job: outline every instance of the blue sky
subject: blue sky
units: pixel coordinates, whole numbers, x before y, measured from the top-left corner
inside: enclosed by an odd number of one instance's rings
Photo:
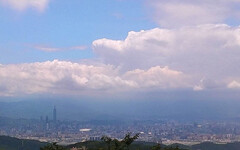
[[[63,0],[56,0],[50,2],[46,9],[42,12],[39,12],[32,8],[29,8],[22,11],[15,10],[10,7],[6,7],[2,6],[0,10],[0,36],[1,50],[0,63],[5,64],[30,62],[51,60],[56,59],[77,61],[80,59],[95,57],[91,49],[91,44],[94,40],[106,37],[106,38],[117,39],[124,39],[129,31],[138,31],[144,29],[150,29],[157,25],[149,19],[145,13],[146,9],[141,0],[138,1],[134,0],[127,1],[107,0],[92,1],[86,0],[72,0],[70,2]],[[87,47],[86,50],[79,51],[75,50],[57,52],[45,52],[37,50],[33,47],[36,45],[42,45],[48,47],[54,47],[63,48],[83,45]]]
[[[196,96],[200,93],[213,93],[217,95],[218,92],[229,93],[234,93],[236,99],[239,95],[240,85],[240,70],[239,66],[240,60],[240,29],[239,24],[240,0],[197,0],[193,1],[185,0],[180,1],[176,0],[85,0],[0,0],[0,97],[12,97],[53,94],[59,96],[64,95],[88,97],[88,96],[99,97],[113,96],[121,98],[140,93],[160,93],[166,91],[179,93],[184,96],[184,91]]]

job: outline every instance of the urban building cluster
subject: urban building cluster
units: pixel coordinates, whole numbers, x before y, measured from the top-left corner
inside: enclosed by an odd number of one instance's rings
[[[52,142],[56,142],[64,144],[70,144],[89,140],[94,141],[99,141],[104,134],[110,137],[119,139],[123,138],[125,134],[129,132],[136,133],[140,133],[140,136],[138,140],[142,141],[169,144],[176,143],[180,143],[189,145],[204,142],[209,141],[217,143],[226,143],[231,142],[240,141],[240,122],[207,122],[207,121],[198,123],[190,122],[164,121],[143,121],[121,122],[113,123],[109,124],[95,121],[95,122],[66,121],[61,121],[57,120],[57,111],[55,106],[53,110],[53,115],[50,120],[47,115],[44,120],[41,116],[39,120],[17,119],[19,120],[6,121],[6,124],[2,123],[0,125],[0,135],[4,135],[9,136],[26,139],[32,139],[41,141]]]

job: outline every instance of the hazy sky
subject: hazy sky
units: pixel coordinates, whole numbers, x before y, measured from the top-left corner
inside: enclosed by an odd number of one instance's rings
[[[131,0],[0,0],[0,97],[13,97],[49,94],[53,95],[98,96],[133,94],[169,91],[182,91],[194,94],[211,91],[216,94],[220,93],[239,93],[240,89],[240,26],[240,0]]]

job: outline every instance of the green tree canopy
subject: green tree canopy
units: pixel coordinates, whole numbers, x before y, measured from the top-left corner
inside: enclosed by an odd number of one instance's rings
[[[41,150],[67,150],[63,147],[56,144],[58,143],[53,143],[51,144],[46,146],[42,148],[39,149]]]

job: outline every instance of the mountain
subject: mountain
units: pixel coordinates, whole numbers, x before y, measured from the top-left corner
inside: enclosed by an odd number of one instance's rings
[[[198,144],[191,146],[189,146],[178,144],[169,145],[168,147],[172,147],[174,148],[177,146],[179,146],[180,149],[189,150],[240,150],[240,142],[231,143],[225,144],[217,144],[209,142],[205,142],[205,143]],[[106,146],[104,143],[100,142],[93,142],[89,141],[89,142],[78,143],[71,145],[67,146],[67,148],[77,147],[78,148],[85,147],[89,149],[87,150],[95,150],[101,148],[106,148]],[[152,147],[158,144],[154,143],[146,142],[135,142],[130,146],[130,150],[151,150]],[[164,145],[162,145],[162,147],[167,147]]]
[[[209,142],[204,143],[198,144],[192,146],[192,148],[191,146],[192,150],[240,150],[240,142],[231,143],[225,144],[217,144]]]
[[[105,143],[97,141],[88,141],[86,142],[78,143],[71,145],[69,145],[65,148],[70,149],[74,147],[79,148],[81,148],[85,147],[89,150],[92,150],[105,149],[103,148],[107,149],[107,145]],[[152,147],[157,145],[156,143],[148,142],[142,142],[136,141],[138,142],[134,142],[129,148],[129,150],[152,150]],[[186,146],[182,146],[181,149],[181,150],[185,150],[186,147],[189,148]],[[168,146],[171,147],[175,148],[178,145],[170,145],[172,146]],[[167,147],[164,145],[162,145],[162,147]]]
[[[39,150],[41,146],[42,147],[44,146],[48,143],[45,143],[33,140],[24,140],[10,137],[4,136],[0,136],[0,150]]]
[[[40,147],[43,147],[49,143],[47,143],[41,142],[33,140],[24,140],[11,137],[4,136],[0,136],[0,150],[40,150]],[[217,144],[209,142],[204,142],[206,143],[197,144],[192,146],[188,146],[179,144],[174,144],[167,147],[174,147],[179,146],[180,149],[189,150],[239,150],[240,148],[240,142],[237,142],[225,144]],[[102,142],[96,141],[89,141],[85,142],[82,142],[66,146],[67,150],[68,149],[75,147],[79,148],[84,147],[88,148],[88,150],[95,150],[101,148],[106,148],[106,144]],[[134,142],[130,147],[130,150],[150,150],[153,146],[157,145],[156,143],[146,142],[142,142],[136,141],[138,142]],[[165,145],[162,145],[162,147],[166,147]]]
[[[117,120],[121,121],[144,120],[158,120],[171,119],[181,121],[190,121],[215,120],[239,120],[240,116],[240,101],[236,101],[230,100],[226,101],[208,100],[162,100],[163,99],[155,100],[133,100],[129,101],[125,100],[104,100],[62,99],[44,99],[44,98],[40,100],[30,100],[12,101],[4,102],[0,100],[0,116],[5,117],[16,118],[39,119],[41,115],[42,117],[49,116],[50,119],[52,119],[52,115],[53,107],[56,106],[57,108],[57,118],[60,120],[76,120],[80,121],[99,120]]]

